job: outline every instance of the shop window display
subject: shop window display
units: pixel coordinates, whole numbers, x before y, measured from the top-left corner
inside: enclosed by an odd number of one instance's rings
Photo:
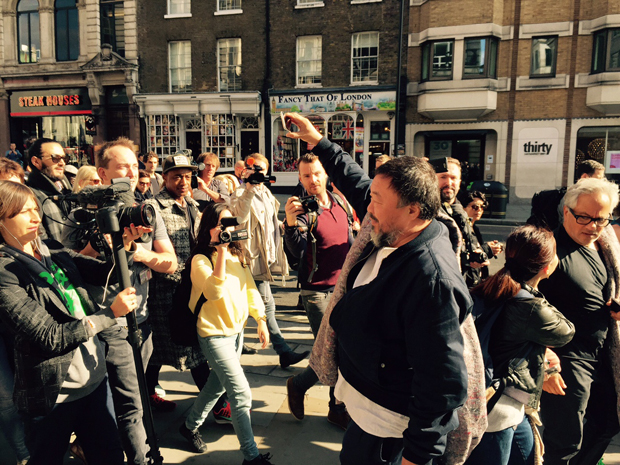
[[[232,115],[222,114],[203,115],[204,141],[205,151],[217,154],[220,160],[221,168],[233,168],[236,161],[235,154],[236,150],[236,129],[235,120]]]
[[[66,153],[69,157],[69,163],[80,166],[89,163],[89,156],[93,142],[93,136],[86,133],[86,127],[85,116],[55,116],[42,118],[42,137],[54,139],[62,145]]]
[[[577,148],[575,156],[575,168],[583,161],[590,159],[597,161],[605,165],[607,178],[616,181],[620,181],[620,128],[612,126],[610,127],[584,127],[579,130],[577,136]]]
[[[166,115],[149,115],[147,119],[147,130],[149,135],[147,138],[149,152],[150,151],[157,153],[160,158],[165,158],[167,155],[176,153],[179,148],[179,123],[178,118],[174,115]]]

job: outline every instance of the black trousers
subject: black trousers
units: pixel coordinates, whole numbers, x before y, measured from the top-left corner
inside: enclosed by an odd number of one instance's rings
[[[579,360],[561,357],[562,376],[567,386],[565,397],[543,392],[541,400],[541,417],[544,427],[543,440],[545,447],[545,465],[567,464],[574,465],[596,465],[603,455],[611,440],[620,430],[616,405],[616,395],[608,359],[603,355],[600,361]]]

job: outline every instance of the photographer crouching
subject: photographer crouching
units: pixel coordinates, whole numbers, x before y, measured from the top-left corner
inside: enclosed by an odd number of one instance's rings
[[[106,349],[106,362],[118,425],[128,464],[142,465],[148,463],[147,435],[143,422],[143,412],[136,369],[130,342],[128,324],[124,318],[118,318],[118,324],[103,331],[100,335]],[[137,242],[133,263],[128,267],[132,285],[136,290],[137,303],[136,316],[138,327],[141,332],[140,350],[143,366],[147,366],[153,350],[150,324],[148,324],[147,299],[152,271],[173,274],[177,267],[176,255],[161,217],[154,211],[151,220],[152,228],[143,228],[141,232],[149,232]],[[128,178],[132,189],[122,195],[121,201],[125,204],[125,208],[134,206],[134,193],[139,175],[138,163],[133,147],[133,142],[125,138],[121,138],[103,144],[95,154],[97,172],[104,186],[109,186],[120,178]],[[75,231],[76,226],[69,224],[64,227],[70,233],[63,233],[63,243],[66,247],[79,250],[81,254],[99,258],[108,241],[89,238],[87,243],[82,249],[71,233]],[[119,284],[104,287],[88,287],[97,302],[102,307],[107,306],[119,292]],[[130,221],[130,229],[134,229],[134,222]],[[95,237],[100,237],[99,232],[94,232]]]
[[[27,445],[31,455],[29,464],[61,465],[73,430],[77,435],[89,464],[122,464],[124,460],[114,416],[107,402],[107,384],[103,344],[94,336],[117,325],[117,320],[137,308],[136,289],[128,288],[116,295],[109,305],[98,307],[86,289],[86,283],[102,287],[111,269],[111,265],[64,248],[54,240],[42,240],[37,236],[41,220],[35,195],[28,187],[9,181],[0,181],[0,322],[15,335],[15,401],[25,420]],[[126,251],[136,250],[134,240],[144,232],[142,228],[133,228],[122,235]]]

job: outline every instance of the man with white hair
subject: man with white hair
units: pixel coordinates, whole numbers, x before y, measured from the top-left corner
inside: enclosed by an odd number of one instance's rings
[[[554,274],[538,286],[546,298],[575,325],[576,331],[573,340],[562,348],[554,349],[560,359],[561,373],[553,374],[545,383],[541,406],[541,413],[544,426],[545,465],[568,464],[597,464],[614,435],[620,430],[616,408],[616,396],[607,349],[610,321],[620,320],[619,306],[614,307],[609,297],[615,264],[609,257],[610,246],[618,247],[615,234],[606,230],[611,218],[611,214],[619,199],[618,186],[604,179],[589,178],[581,180],[568,189],[564,198],[563,223],[555,232],[559,264]]]

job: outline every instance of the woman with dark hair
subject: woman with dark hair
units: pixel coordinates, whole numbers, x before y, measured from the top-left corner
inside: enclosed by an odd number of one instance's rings
[[[550,231],[527,225],[517,229],[510,234],[506,242],[506,265],[493,276],[471,290],[472,295],[483,299],[485,311],[496,311],[500,312],[491,330],[489,351],[492,361],[494,379],[502,379],[500,395],[488,415],[489,426],[480,443],[474,450],[466,463],[470,465],[484,464],[505,465],[507,464],[534,464],[534,435],[526,414],[536,415],[545,377],[545,353],[548,347],[560,347],[569,342],[574,334],[574,326],[559,311],[549,304],[538,290],[538,282],[549,277],[557,267],[558,261],[554,236]]]
[[[485,194],[479,191],[466,191],[461,201],[461,203],[471,222],[474,233],[477,239],[488,259],[497,257],[503,251],[503,246],[500,242],[496,240],[488,242],[484,242],[482,236],[481,231],[475,223],[482,217],[484,211],[488,206]],[[479,268],[480,276],[482,280],[488,278],[489,272],[487,266]]]
[[[269,465],[270,454],[259,454],[252,430],[250,415],[251,401],[251,391],[239,360],[243,343],[243,330],[249,314],[258,322],[258,336],[264,349],[269,342],[264,303],[246,264],[240,244],[236,242],[220,242],[221,219],[233,217],[225,204],[212,202],[207,205],[202,216],[196,245],[190,257],[192,288],[189,305],[193,309],[203,294],[207,301],[194,311],[199,312],[197,322],[198,337],[201,348],[206,356],[212,371],[206,384],[198,395],[188,416],[179,431],[192,445],[196,452],[204,452],[207,448],[198,430],[221,395],[226,391],[231,408],[232,423],[239,440],[244,459],[243,464]]]
[[[109,308],[100,311],[85,289],[84,279],[95,285],[104,285],[112,266],[98,260],[74,253],[53,240],[42,241],[38,236],[40,222],[39,208],[33,192],[24,185],[8,181],[0,181],[0,321],[15,337],[15,401],[25,420],[27,447],[31,454],[29,464],[62,464],[72,431],[76,433],[89,464],[122,464],[124,460],[113,411],[107,405],[107,380],[103,347],[95,335],[116,323],[115,317],[123,316],[137,308],[135,289],[129,288],[120,293]],[[126,229],[123,236],[126,250],[132,248],[132,239],[140,236]]]

